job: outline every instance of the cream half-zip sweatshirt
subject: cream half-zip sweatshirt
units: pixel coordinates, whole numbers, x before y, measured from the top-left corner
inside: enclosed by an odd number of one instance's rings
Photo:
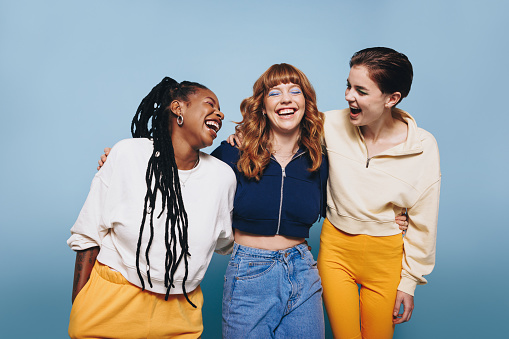
[[[366,145],[359,128],[349,123],[349,109],[329,111],[325,113],[325,140],[329,161],[329,174],[327,194],[327,217],[335,227],[349,234],[364,234],[374,236],[388,236],[401,233],[394,217],[401,212],[402,208],[408,208],[409,227],[404,238],[404,251],[401,279],[398,289],[414,296],[415,285],[428,283],[423,276],[431,273],[435,262],[436,236],[441,175],[440,170],[438,146],[435,139],[429,132],[417,127],[414,119],[405,110],[393,109],[393,114],[408,124],[408,135],[406,141],[369,159]]]

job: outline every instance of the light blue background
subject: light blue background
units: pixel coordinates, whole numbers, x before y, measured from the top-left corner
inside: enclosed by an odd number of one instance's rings
[[[0,79],[1,139],[0,193],[0,336],[4,338],[66,338],[75,255],[66,245],[66,239],[84,201],[102,149],[130,136],[130,121],[140,101],[164,75],[205,83],[219,96],[227,121],[240,121],[239,103],[250,94],[253,82],[273,63],[288,62],[303,70],[315,86],[321,111],[347,107],[343,97],[350,55],[363,47],[388,46],[405,53],[415,66],[413,90],[400,106],[413,114],[419,125],[433,133],[439,143],[443,176],[436,267],[427,286],[417,288],[414,314],[410,323],[397,326],[395,338],[502,338],[509,314],[508,273],[508,165],[508,46],[507,1],[266,1],[0,1]],[[204,338],[220,338],[220,301],[226,258],[215,256],[205,279]],[[317,255],[320,226],[315,226],[309,241]],[[225,123],[214,146],[233,131],[234,123]]]

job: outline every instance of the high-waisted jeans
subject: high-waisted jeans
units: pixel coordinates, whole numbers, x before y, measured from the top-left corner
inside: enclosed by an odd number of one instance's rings
[[[324,322],[322,300],[322,287],[315,261],[306,243],[285,250],[273,251],[258,249],[235,244],[233,251],[225,276],[223,296],[223,338],[324,338]]]

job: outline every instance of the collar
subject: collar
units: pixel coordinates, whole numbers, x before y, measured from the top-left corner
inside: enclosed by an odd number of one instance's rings
[[[406,141],[391,148],[377,155],[396,156],[409,155],[422,153],[423,149],[422,142],[419,135],[419,130],[416,123],[414,119],[410,114],[405,111],[398,108],[395,108],[392,110],[393,116],[403,121],[407,124],[408,128],[408,133]],[[356,127],[358,134],[364,143],[364,139],[359,127]]]

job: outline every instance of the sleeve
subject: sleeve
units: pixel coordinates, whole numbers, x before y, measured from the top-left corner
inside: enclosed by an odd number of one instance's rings
[[[97,246],[101,247],[102,240],[111,227],[108,221],[107,211],[104,208],[108,194],[109,184],[108,184],[112,174],[117,153],[114,147],[111,151],[106,162],[99,172],[94,176],[89,193],[85,202],[75,223],[71,229],[71,237],[66,241],[70,248],[75,251],[83,250]]]
[[[321,191],[321,207],[320,214],[322,218],[326,218],[327,200],[327,191],[328,171],[329,167],[327,153],[326,155],[326,151],[322,156],[322,163],[320,169]]]
[[[230,230],[227,230],[223,229],[220,234],[217,241],[215,251],[217,253],[223,255],[231,254],[233,249],[233,232],[231,229],[231,217],[232,213],[230,213],[229,221],[230,225],[229,224]]]
[[[219,235],[216,246],[215,251],[216,253],[224,255],[232,253],[233,247],[233,239],[234,241],[232,226],[233,204],[236,188],[236,179],[234,173],[230,172],[231,174],[228,181],[229,186],[228,190],[227,201],[223,204],[224,206],[222,214],[219,219],[222,224],[222,229]]]
[[[423,276],[431,273],[434,267],[435,263],[436,242],[439,200],[441,178],[427,188],[415,204],[408,209],[409,220],[409,227],[404,238],[404,254],[402,264],[401,280],[397,290],[413,295],[417,285],[422,285],[428,282]]]

